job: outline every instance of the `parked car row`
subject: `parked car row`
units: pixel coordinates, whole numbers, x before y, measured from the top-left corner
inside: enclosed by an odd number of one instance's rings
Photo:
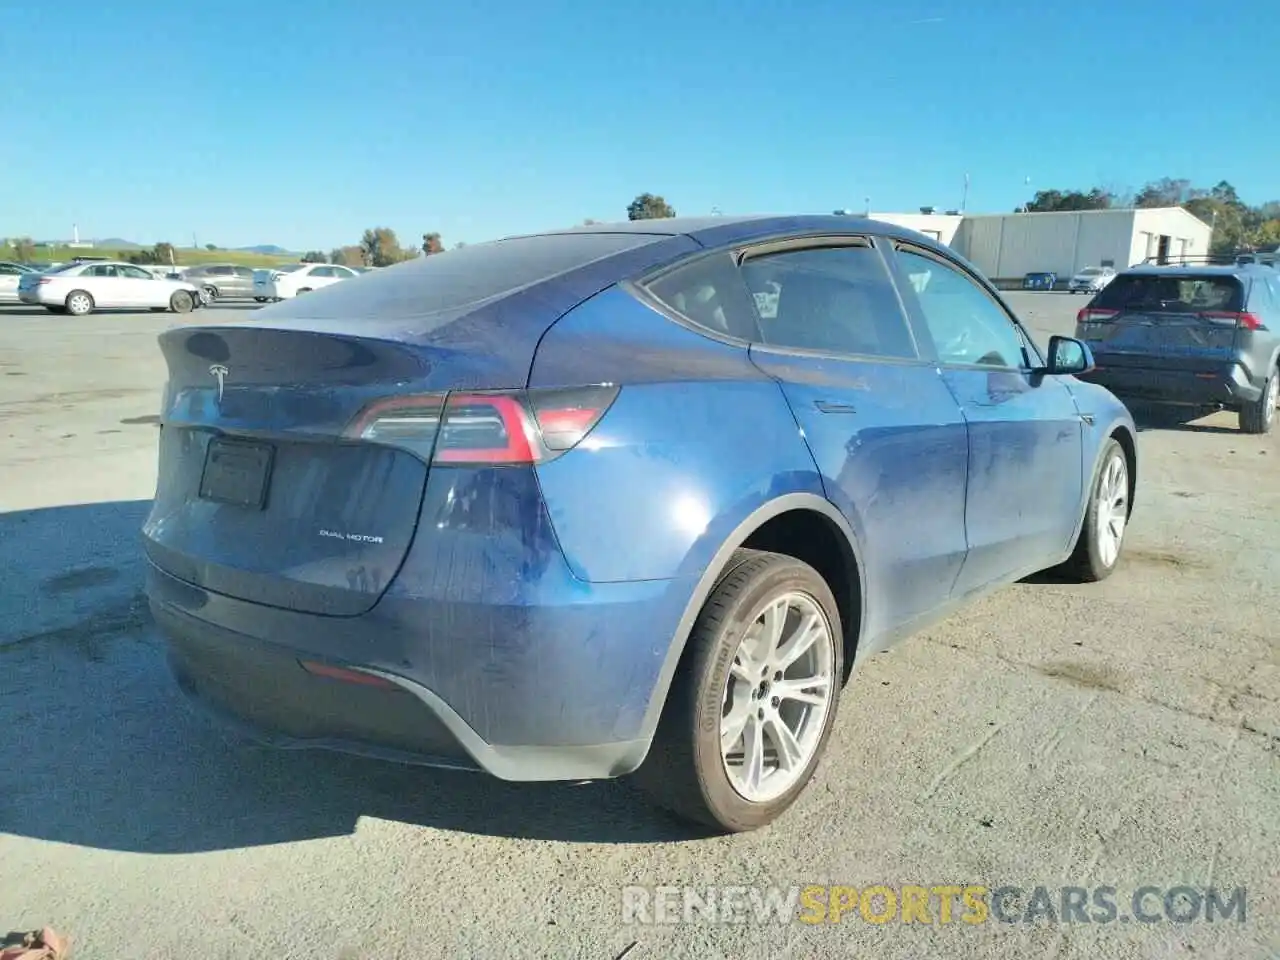
[[[200,289],[187,281],[160,276],[140,266],[119,261],[81,260],[39,271],[26,268],[23,272],[3,274],[7,279],[16,276],[16,301],[44,307],[51,312],[82,316],[100,308],[119,308],[168,310],[185,314],[204,305]]]
[[[260,303],[281,301],[361,275],[371,268],[319,263],[296,263],[261,270],[233,264],[205,264],[184,268],[160,265],[141,265],[95,257],[79,257],[67,263],[40,266],[8,261],[0,262],[0,303],[25,303],[44,306],[52,311],[81,315],[98,308],[127,308],[174,309],[181,312],[226,299],[252,299]],[[155,285],[139,286],[145,281],[158,281]]]

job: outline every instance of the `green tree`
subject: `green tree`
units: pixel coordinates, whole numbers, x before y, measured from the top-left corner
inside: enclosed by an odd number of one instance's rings
[[[394,231],[388,227],[378,227],[365,230],[360,245],[366,266],[383,267],[405,260],[409,255],[401,247]]]
[[[29,237],[18,237],[10,240],[8,245],[12,248],[14,259],[20,262],[28,262],[34,259],[36,247],[34,241]]]
[[[170,242],[157,242],[153,249],[154,263],[161,264],[176,264],[175,248]]]
[[[157,258],[154,250],[141,249],[132,253],[128,257],[128,262],[141,265],[153,265],[160,262]]]
[[[639,195],[627,207],[628,220],[658,219],[676,217],[676,210],[668,204],[663,197],[646,192]]]
[[[354,267],[366,265],[362,248],[358,245],[349,245],[333,249],[329,255],[329,263]]]
[[[442,241],[440,233],[435,232],[430,233],[426,233],[422,235],[422,250],[425,255],[431,255],[444,252],[445,248]]]
[[[207,243],[204,248],[208,251],[216,251],[218,248],[216,244],[211,243]]]
[[[308,263],[326,263],[327,259],[325,255],[322,251],[312,250],[304,254],[301,258],[301,262]]]
[[[1191,181],[1166,177],[1146,184],[1137,194],[1134,199],[1134,206],[1142,208],[1174,207],[1183,205],[1201,193],[1193,189]]]
[[[1078,211],[1108,209],[1113,206],[1115,198],[1112,193],[1099,187],[1095,187],[1086,192],[1050,190],[1038,191],[1032,201],[1026,204],[1023,209],[1027,212]]]

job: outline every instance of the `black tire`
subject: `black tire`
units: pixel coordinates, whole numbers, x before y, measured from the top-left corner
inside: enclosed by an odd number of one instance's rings
[[[83,290],[73,290],[67,296],[64,303],[65,312],[73,316],[82,316],[87,315],[93,311],[95,303],[91,294]]]
[[[269,298],[256,296],[253,298],[255,302],[262,303],[268,302]]]
[[[1107,441],[1100,459],[1100,464],[1089,495],[1084,520],[1071,556],[1059,569],[1060,573],[1071,580],[1082,583],[1098,582],[1107,578],[1115,571],[1123,554],[1123,549],[1132,502],[1132,474],[1123,447],[1113,438]],[[1124,526],[1119,547],[1109,564],[1102,548],[1102,536],[1099,524],[1099,515],[1103,499],[1100,495],[1111,465],[1117,458],[1123,467],[1125,480],[1124,503]]]
[[[295,294],[299,296],[303,294],[311,292],[311,288],[300,288]]]
[[[828,585],[812,567],[790,556],[750,550],[738,550],[699,613],[672,684],[650,751],[641,767],[632,775],[633,782],[660,806],[689,821],[726,833],[749,831],[768,825],[782,815],[803,792],[821,759],[837,713],[843,677],[843,636],[838,608]],[[763,802],[748,801],[734,788],[726,771],[720,747],[720,723],[728,678],[744,634],[772,599],[793,591],[816,603],[826,617],[831,643],[832,668],[828,708],[813,753],[795,782],[777,798]]]
[[[1245,433],[1259,435],[1270,433],[1275,425],[1277,400],[1280,393],[1280,369],[1273,369],[1263,388],[1258,400],[1241,408],[1238,421],[1240,430]]]
[[[191,312],[194,308],[195,302],[193,296],[185,290],[178,290],[173,293],[170,300],[170,310],[176,313],[183,314]]]

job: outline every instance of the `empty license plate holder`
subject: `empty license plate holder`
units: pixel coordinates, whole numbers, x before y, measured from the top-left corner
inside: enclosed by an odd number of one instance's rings
[[[260,510],[265,507],[275,448],[268,444],[250,441],[216,438],[209,443],[198,495],[203,499]]]

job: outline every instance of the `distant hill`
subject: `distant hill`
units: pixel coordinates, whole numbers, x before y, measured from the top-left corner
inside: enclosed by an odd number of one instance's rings
[[[271,244],[234,248],[241,252],[248,252],[269,255],[283,255],[291,252],[277,245]]]
[[[143,249],[143,245],[122,239],[118,238],[107,238],[103,239],[96,239],[92,241],[95,247],[111,250],[138,250]]]

